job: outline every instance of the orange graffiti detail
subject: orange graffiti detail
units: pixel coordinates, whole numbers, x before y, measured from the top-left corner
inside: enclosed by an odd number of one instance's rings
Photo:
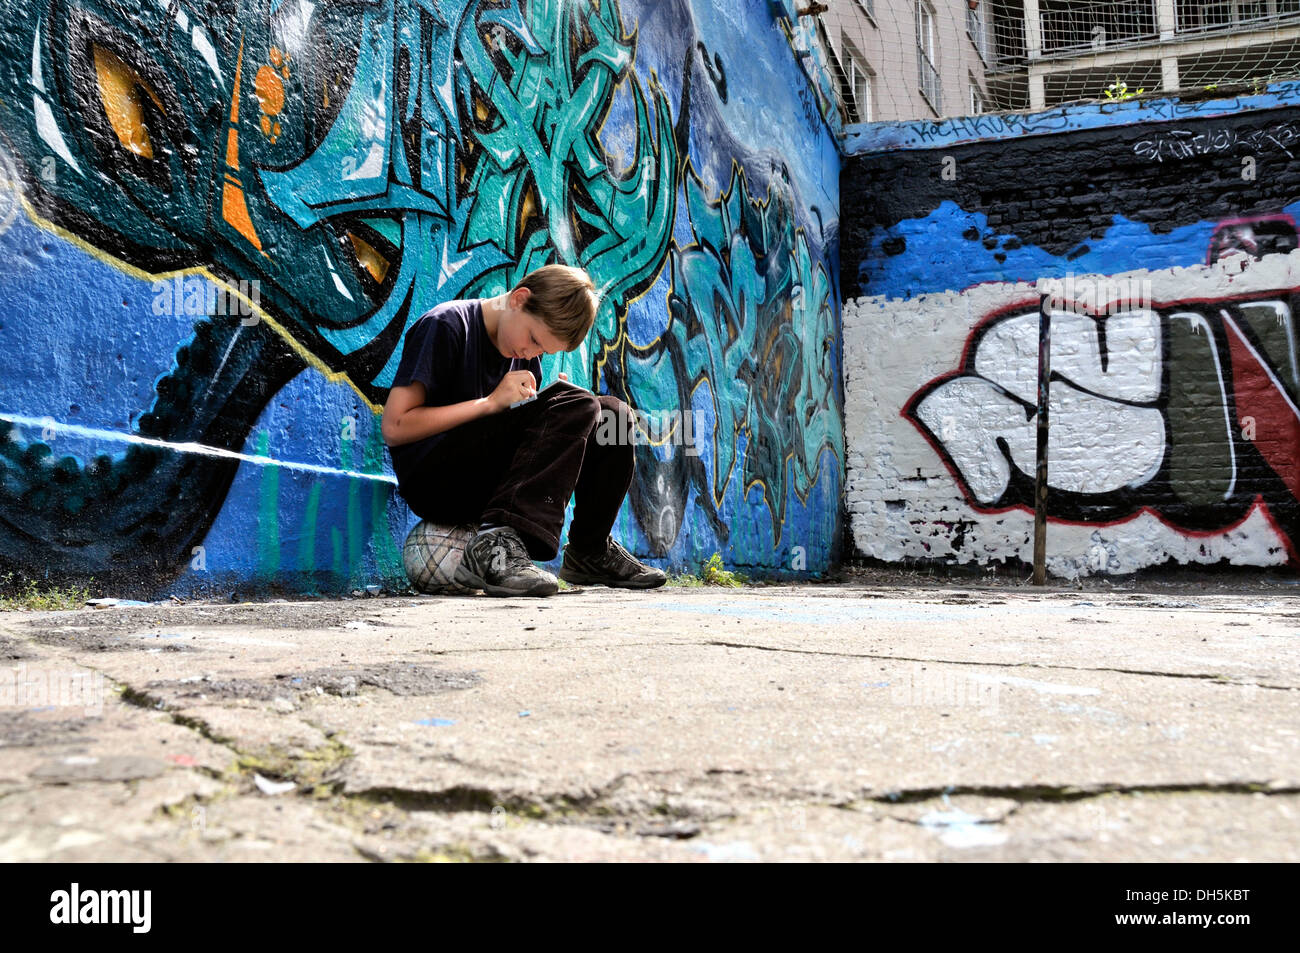
[[[382,284],[388,271],[390,263],[386,257],[369,243],[353,232],[349,231],[345,234],[352,243],[357,260],[369,273],[376,283]]]
[[[269,116],[274,116],[279,114],[283,108],[284,102],[284,91],[281,79],[270,66],[262,65],[257,72],[255,79],[255,91],[260,103],[263,113]]]
[[[262,245],[251,221],[244,194],[241,188],[227,181],[223,191],[222,214],[225,221],[233,227],[251,243],[257,250],[262,251]]]
[[[272,143],[276,142],[281,131],[280,124],[274,119],[284,110],[285,92],[282,79],[289,79],[290,73],[287,63],[290,58],[276,47],[272,47],[268,56],[272,65],[261,65],[256,74],[254,84],[255,92],[263,114],[260,119],[260,126],[263,133]]]
[[[149,97],[160,112],[166,112],[157,94],[139,74],[108,48],[93,44],[93,55],[100,100],[110,124],[122,147],[146,159],[155,158],[146,122],[141,91]]]
[[[262,252],[262,245],[251,220],[241,182],[234,173],[239,170],[237,128],[242,66],[242,36],[237,57],[226,158],[229,169],[223,188],[222,199],[222,218],[256,248]]]

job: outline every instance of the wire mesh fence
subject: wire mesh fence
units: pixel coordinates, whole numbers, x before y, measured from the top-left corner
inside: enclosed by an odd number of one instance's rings
[[[1045,108],[1071,102],[1125,99],[1147,94],[1175,95],[1208,94],[1223,88],[1255,87],[1300,75],[1300,0],[972,0],[826,0],[805,8],[818,19],[817,31],[839,85],[841,118],[845,123],[943,117],[991,111]]]

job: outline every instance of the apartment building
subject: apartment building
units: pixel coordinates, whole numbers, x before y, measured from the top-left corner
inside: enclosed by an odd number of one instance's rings
[[[986,111],[990,104],[985,75],[993,60],[993,42],[987,0],[825,0],[829,9],[819,15],[820,28],[839,79],[843,120],[848,123],[964,115]]]

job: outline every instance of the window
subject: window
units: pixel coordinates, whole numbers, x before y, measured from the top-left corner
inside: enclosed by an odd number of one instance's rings
[[[936,64],[936,21],[934,11],[925,0],[918,0],[916,8],[917,57],[920,91],[937,115],[943,113],[940,76]]]
[[[851,94],[850,111],[856,122],[871,122],[873,118],[873,74],[869,67],[862,63],[855,57],[850,55],[847,62],[850,94]]]
[[[847,114],[847,121],[851,123],[874,121],[874,73],[847,35],[841,34],[842,54],[840,62],[841,91]]]
[[[978,115],[983,113],[987,110],[987,105],[981,90],[973,75],[968,74],[969,90],[969,115]]]
[[[874,4],[874,0],[855,0],[858,6],[874,23],[875,17]]]
[[[982,60],[987,63],[989,59],[989,51],[988,34],[986,28],[982,0],[976,0],[972,3],[968,3],[966,14],[966,24],[968,36]]]

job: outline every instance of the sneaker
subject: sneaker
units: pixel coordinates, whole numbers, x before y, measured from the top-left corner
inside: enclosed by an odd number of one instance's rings
[[[535,565],[529,557],[523,542],[512,528],[504,527],[478,533],[467,543],[462,560],[454,576],[454,582],[468,588],[481,589],[490,596],[549,596],[558,592],[558,583],[554,576]]]
[[[566,545],[559,577],[567,582],[577,585],[598,584],[613,587],[636,589],[650,589],[664,585],[667,577],[663,571],[644,565],[613,539],[607,537],[603,550],[593,553],[576,553],[572,544]]]

